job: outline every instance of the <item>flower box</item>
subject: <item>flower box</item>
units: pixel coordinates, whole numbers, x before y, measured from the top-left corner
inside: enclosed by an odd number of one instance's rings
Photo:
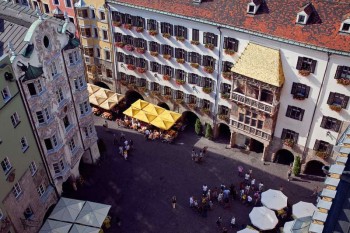
[[[156,57],[157,57],[159,53],[155,51],[150,51],[150,55]]]
[[[323,159],[327,159],[329,156],[329,154],[325,151],[316,151],[316,156],[317,156]]]
[[[230,94],[228,93],[221,93],[221,98],[224,99],[229,99],[230,98]]]
[[[185,80],[180,79],[176,79],[176,83],[177,85],[181,85],[185,84]]]
[[[136,87],[135,84],[128,84],[127,87],[129,89],[134,89]]]
[[[204,69],[205,72],[209,74],[212,74],[214,70],[213,67],[209,66],[205,66]]]
[[[117,42],[116,41],[115,46],[119,48],[123,48],[125,45],[125,43],[123,42]]]
[[[132,29],[132,25],[130,24],[124,24],[124,28],[130,30]]]
[[[158,35],[158,31],[156,30],[150,30],[148,31],[151,36],[155,36]]]
[[[213,45],[215,44],[208,43],[206,45],[205,43],[205,48],[207,48],[211,50],[213,50],[215,46]]]
[[[144,92],[146,91],[146,87],[137,87],[137,89],[138,91],[143,93]]]
[[[130,70],[134,70],[137,68],[132,64],[127,64],[127,68]]]
[[[204,93],[208,94],[212,92],[212,88],[210,87],[203,87],[202,90]]]
[[[128,51],[132,51],[130,52],[134,51],[134,47],[132,45],[128,44],[123,47]]]
[[[169,100],[173,97],[170,95],[164,95],[164,97],[163,95],[164,99]]]
[[[329,108],[334,111],[339,112],[343,109],[342,108],[340,105],[329,105]]]
[[[167,60],[170,60],[171,59],[171,55],[169,54],[163,54],[163,58]]]
[[[341,79],[337,79],[337,83],[340,84],[345,85],[343,86],[347,86],[350,85],[350,79],[344,78],[339,78]]]
[[[191,67],[198,69],[199,68],[199,64],[197,63],[191,63],[191,65],[190,63]]]
[[[189,108],[194,109],[196,108],[196,103],[189,103],[187,104]]]
[[[149,93],[153,96],[159,96],[160,95],[160,91],[152,91]]]
[[[235,51],[231,49],[226,49],[224,50],[225,54],[230,55],[234,55],[235,53]]]
[[[294,94],[293,97],[293,99],[302,100],[306,99],[304,98],[306,97],[300,94]]]
[[[142,33],[144,30],[144,28],[142,27],[136,27],[136,31],[140,33]]]
[[[183,99],[175,99],[175,103],[178,104],[184,104],[184,103]]]
[[[177,58],[176,61],[180,64],[184,64],[185,63],[185,59],[179,58]]]
[[[229,121],[229,116],[227,115],[222,114],[218,116],[219,118],[220,119],[227,122]]]
[[[199,41],[191,40],[191,44],[194,45],[199,45],[201,43]]]
[[[168,75],[163,75],[163,80],[170,81],[171,79],[172,78]]]
[[[184,40],[186,39],[182,36],[176,36],[176,40],[182,42],[186,41]]]
[[[308,70],[299,70],[299,74],[306,77],[307,76],[309,76],[311,72]]]
[[[137,72],[140,73],[145,73],[147,70],[146,69],[141,67],[137,67]]]
[[[137,53],[142,54],[146,53],[145,52],[145,49],[141,47],[137,47],[136,49]]]
[[[171,34],[169,33],[164,33],[161,35],[165,38],[169,39],[171,36]]]
[[[122,24],[122,22],[118,21],[113,21],[113,26],[118,27],[120,27]]]
[[[231,80],[232,79],[231,72],[222,72],[223,79],[224,78],[228,80]]]
[[[125,86],[127,85],[127,81],[125,80],[121,80],[120,83]]]
[[[210,113],[210,109],[206,108],[202,108],[202,110],[201,111],[205,114],[209,115]]]
[[[284,139],[283,142],[283,144],[291,148],[293,147],[295,142],[294,141],[293,139]]]

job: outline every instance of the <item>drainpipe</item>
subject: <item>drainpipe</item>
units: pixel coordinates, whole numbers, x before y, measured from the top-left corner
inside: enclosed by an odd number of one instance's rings
[[[60,198],[60,194],[58,192],[55,183],[54,185],[54,180],[52,176],[50,171],[49,166],[45,157],[44,149],[43,148],[41,143],[40,142],[39,138],[40,138],[36,127],[34,127],[34,123],[35,125],[32,115],[28,113],[31,112],[29,108],[29,104],[27,98],[23,97],[25,96],[22,80],[24,77],[24,75],[19,78],[18,82],[16,81],[17,86],[21,93],[20,96],[22,100],[25,104],[26,111],[25,111],[27,116],[31,123],[30,126],[34,135],[36,144],[40,152],[40,154],[42,161],[43,161],[45,170],[48,176],[50,185],[52,185],[54,188],[55,193],[58,199]]]
[[[308,132],[306,136],[307,136],[307,138],[304,149],[302,153],[302,158],[303,160],[306,156],[307,151],[307,147],[311,139],[310,136],[309,138],[311,132],[312,126],[314,122],[314,117],[319,104],[322,90],[326,76],[326,75],[328,68],[330,57],[332,54],[329,52],[327,52],[327,62],[325,71],[323,77],[320,87],[320,92],[319,90],[318,96],[316,102],[315,109],[314,107],[312,118]]]

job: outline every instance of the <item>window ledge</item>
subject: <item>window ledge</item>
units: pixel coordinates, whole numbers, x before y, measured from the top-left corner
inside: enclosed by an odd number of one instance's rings
[[[55,153],[63,147],[63,144],[61,143],[54,148],[50,150],[47,150],[47,155],[54,154]]]
[[[44,193],[40,198],[40,201],[44,203],[48,200],[51,194],[54,190],[54,189],[50,184],[47,188],[46,186],[46,189]]]
[[[22,152],[25,153],[29,148],[28,144],[25,148],[22,148]]]
[[[14,128],[18,128],[17,127],[21,122],[22,121],[18,121],[16,125],[14,125]]]

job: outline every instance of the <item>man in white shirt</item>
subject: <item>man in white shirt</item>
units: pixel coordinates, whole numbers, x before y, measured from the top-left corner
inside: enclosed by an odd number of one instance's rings
[[[203,194],[206,195],[207,195],[208,187],[207,185],[203,185],[202,190],[203,190]]]

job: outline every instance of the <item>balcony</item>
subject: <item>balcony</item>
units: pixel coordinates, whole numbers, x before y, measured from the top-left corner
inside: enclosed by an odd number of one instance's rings
[[[254,108],[260,111],[273,115],[277,112],[279,104],[280,103],[275,104],[275,105],[260,101],[251,97],[249,97],[237,92],[233,92],[232,94],[232,98],[231,100],[238,103],[243,104],[252,108]]]
[[[271,140],[271,135],[266,133],[263,129],[258,129],[249,125],[247,125],[242,122],[240,122],[231,118],[230,121],[230,126],[234,127],[235,128],[243,131],[249,134],[263,139],[269,141]]]

